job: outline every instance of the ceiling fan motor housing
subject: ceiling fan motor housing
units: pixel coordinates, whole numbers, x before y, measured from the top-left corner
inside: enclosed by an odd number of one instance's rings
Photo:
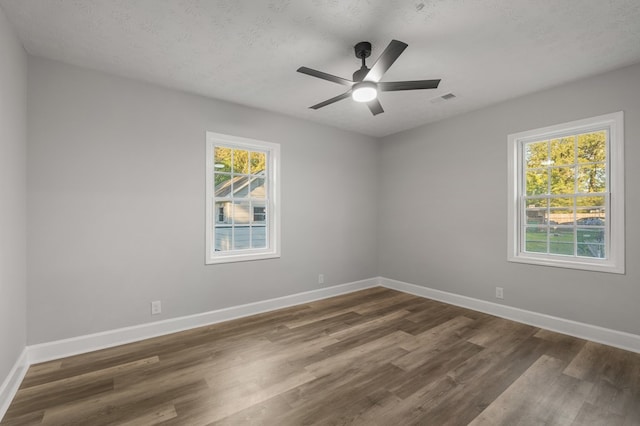
[[[371,54],[372,47],[370,42],[363,41],[356,44],[354,47],[355,52],[355,56],[360,59],[364,58],[368,58]]]

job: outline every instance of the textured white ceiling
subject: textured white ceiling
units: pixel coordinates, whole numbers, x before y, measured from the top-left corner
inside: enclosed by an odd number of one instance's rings
[[[28,53],[298,117],[374,136],[382,136],[593,74],[640,62],[640,0],[258,0],[0,0],[0,4],[13,24]],[[380,99],[386,113],[373,117],[366,106],[347,99],[314,112],[307,107],[344,92],[345,87],[297,73],[298,66],[305,66],[347,78],[360,66],[351,46],[364,39],[374,44],[369,66],[393,38],[410,45],[382,79],[388,81],[442,78],[439,89],[381,93]],[[457,96],[454,100],[435,103],[431,100],[451,91]]]

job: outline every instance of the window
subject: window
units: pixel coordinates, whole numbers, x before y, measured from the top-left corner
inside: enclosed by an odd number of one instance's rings
[[[509,135],[509,200],[508,257],[509,261],[606,272],[624,273],[624,199],[623,112],[610,114],[515,134]]]
[[[206,263],[210,264],[263,259],[279,257],[279,145],[266,142],[207,132],[206,191]]]

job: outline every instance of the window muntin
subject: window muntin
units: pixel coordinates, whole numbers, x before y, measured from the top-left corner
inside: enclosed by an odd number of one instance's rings
[[[279,145],[270,143],[207,132],[207,263],[217,263],[261,259],[279,257],[278,235],[279,231],[278,192]]]
[[[621,112],[509,136],[509,260],[512,261],[620,273],[624,272],[624,244],[623,121]]]

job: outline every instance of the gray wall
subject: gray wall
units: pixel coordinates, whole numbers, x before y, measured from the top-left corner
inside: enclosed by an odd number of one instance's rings
[[[638,254],[640,249],[640,225],[633,214],[640,206],[638,138],[640,134],[640,65],[562,86],[386,138],[382,141],[250,108],[191,95],[38,58],[29,57],[28,247],[29,275],[28,300],[28,343],[33,344],[212,310],[318,288],[317,273],[325,273],[328,286],[373,277],[378,275],[494,302],[494,286],[505,287],[505,304],[569,319],[640,334]],[[620,110],[626,113],[627,275],[616,275],[510,263],[506,261],[506,137],[510,133]],[[204,266],[204,137],[207,130],[282,143],[283,236],[282,259],[223,265]],[[149,301],[163,300],[163,315],[149,316]]]
[[[28,243],[29,278],[28,297],[28,342],[34,344],[267,299],[319,288],[317,273],[325,273],[325,287],[377,276],[376,227],[376,170],[378,147],[374,139],[242,106],[195,96],[34,57],[29,58]],[[207,130],[280,143],[282,159],[282,253],[281,259],[204,266],[204,202],[205,134]],[[163,301],[163,315],[151,317],[149,302],[155,299]]]
[[[26,342],[26,237],[25,224],[26,212],[26,89],[27,57],[5,17],[4,12],[0,8],[0,385],[2,383],[23,350]]]
[[[379,271],[381,276],[484,300],[495,301],[495,286],[504,287],[505,304],[528,310],[633,333],[640,334],[640,216],[640,64],[616,71],[565,85],[385,138],[380,151]],[[507,261],[507,134],[617,111],[625,111],[626,203],[626,276],[511,263]]]

